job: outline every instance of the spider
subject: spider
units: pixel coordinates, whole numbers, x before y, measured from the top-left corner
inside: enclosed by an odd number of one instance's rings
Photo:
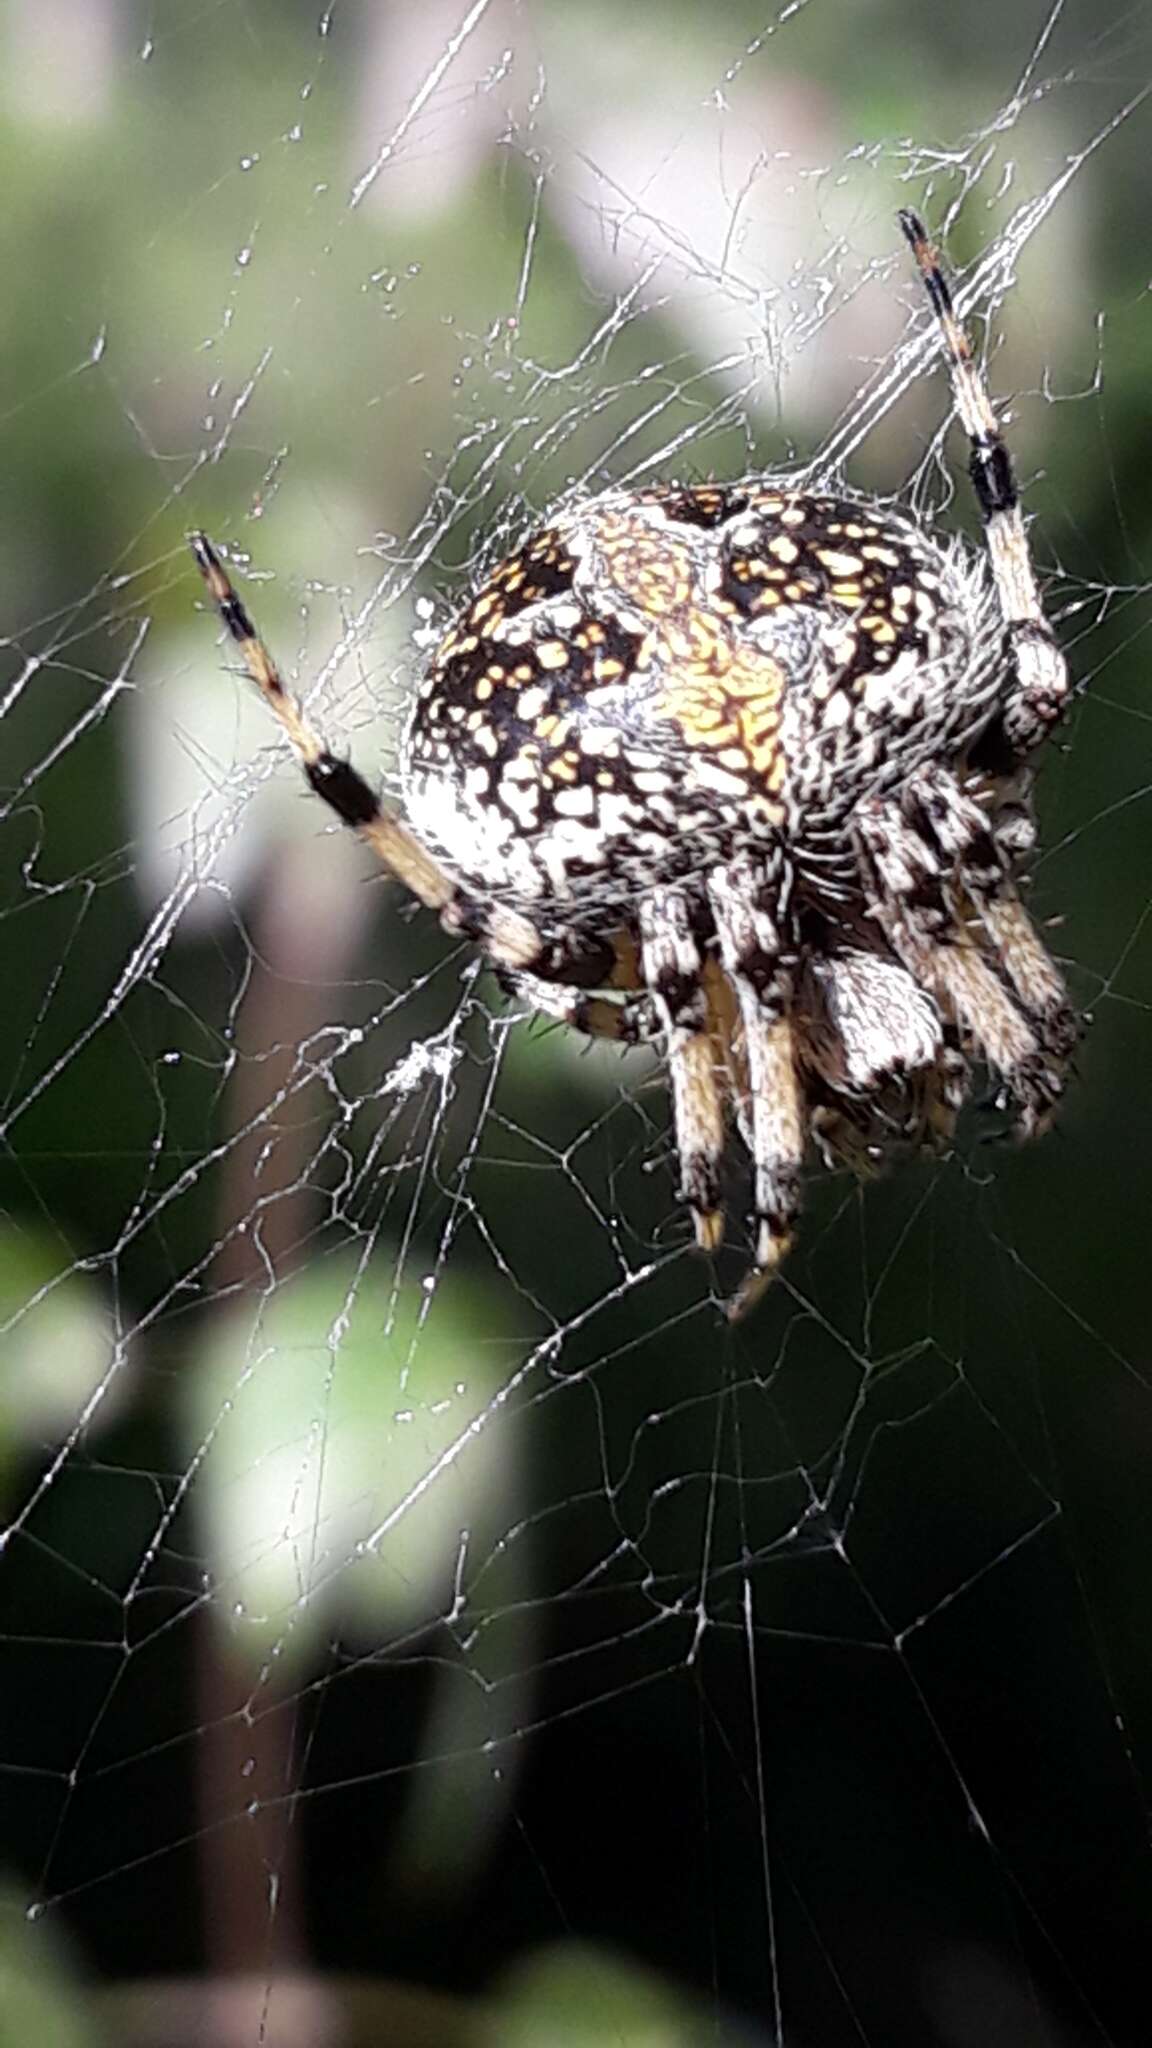
[[[579,1031],[628,1043],[656,1040],[667,1062],[680,1187],[700,1249],[715,1251],[725,1231],[720,1178],[730,1116],[751,1158],[754,1198],[753,1262],[728,1312],[742,1314],[776,1271],[794,1239],[806,1150],[866,1173],[901,1148],[946,1143],[978,1061],[990,1067],[1021,1136],[1043,1130],[1062,1092],[1077,1033],[1065,988],[1020,899],[1020,870],[1034,844],[1031,761],[1068,704],[1068,669],[1042,611],[1010,456],[925,226],[908,211],[899,214],[942,338],[987,546],[981,555],[862,495],[814,492],[772,473],[726,483],[615,488],[562,505],[475,593],[446,633],[412,704],[400,760],[405,817],[388,811],[354,767],[328,750],[287,687],[206,535],[189,536],[208,591],[253,680],[291,741],[311,787],[448,931],[479,943],[509,993]]]

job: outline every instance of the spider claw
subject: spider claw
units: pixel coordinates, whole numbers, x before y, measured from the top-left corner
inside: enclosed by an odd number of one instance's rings
[[[731,1325],[740,1322],[754,1309],[772,1284],[792,1244],[791,1236],[765,1238],[762,1231],[756,1264],[748,1272],[735,1293],[725,1305],[725,1318]]]
[[[709,1253],[717,1251],[722,1244],[724,1231],[724,1214],[722,1210],[715,1209],[706,1211],[695,1211],[693,1218],[696,1248],[704,1252]]]

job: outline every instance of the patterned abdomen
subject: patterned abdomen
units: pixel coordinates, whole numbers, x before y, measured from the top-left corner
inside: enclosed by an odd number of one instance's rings
[[[800,870],[809,841],[824,863],[860,799],[888,791],[924,760],[971,739],[994,709],[999,643],[983,572],[956,548],[940,549],[909,522],[856,499],[809,495],[760,480],[737,485],[608,492],[558,516],[497,569],[446,636],[416,699],[404,754],[404,800],[413,824],[472,886],[528,903],[578,901],[609,920],[629,908],[636,889],[714,864],[745,847],[783,840]]]

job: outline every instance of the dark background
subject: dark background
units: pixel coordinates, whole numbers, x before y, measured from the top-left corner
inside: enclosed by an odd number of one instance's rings
[[[0,929],[0,2043],[436,2041],[1131,2044],[1147,2040],[1149,1625],[1150,824],[1147,113],[1148,33],[1135,11],[815,1],[783,19],[751,5],[312,7],[235,0],[198,10],[24,1],[0,15],[5,204]],[[714,1304],[741,1271],[739,1215],[714,1273],[685,1252],[659,1078],[645,1062],[506,1018],[497,992],[326,823],[228,667],[183,540],[195,524],[230,546],[245,595],[333,739],[386,781],[419,647],[413,639],[559,490],[626,477],[726,475],[808,459],[974,533],[943,370],[896,354],[926,323],[892,213],[911,202],[940,228],[952,270],[982,283],[973,321],[1025,480],[1035,551],[1083,695],[1042,773],[1035,903],[1089,1021],[1060,1130],[1022,1151],[973,1113],[956,1154],[865,1189],[813,1172],[801,1247],[758,1315],[729,1331]]]

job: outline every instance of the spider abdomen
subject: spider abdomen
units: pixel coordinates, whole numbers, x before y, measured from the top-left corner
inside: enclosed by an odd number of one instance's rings
[[[446,635],[417,697],[404,751],[404,797],[409,816],[472,887],[506,893],[528,904],[577,898],[618,911],[654,876],[691,872],[782,836],[796,849],[844,833],[857,800],[882,793],[954,735],[957,752],[994,709],[999,643],[991,629],[992,600],[967,558],[862,500],[809,494],[762,479],[736,485],[610,491],[560,514],[496,569]]]

